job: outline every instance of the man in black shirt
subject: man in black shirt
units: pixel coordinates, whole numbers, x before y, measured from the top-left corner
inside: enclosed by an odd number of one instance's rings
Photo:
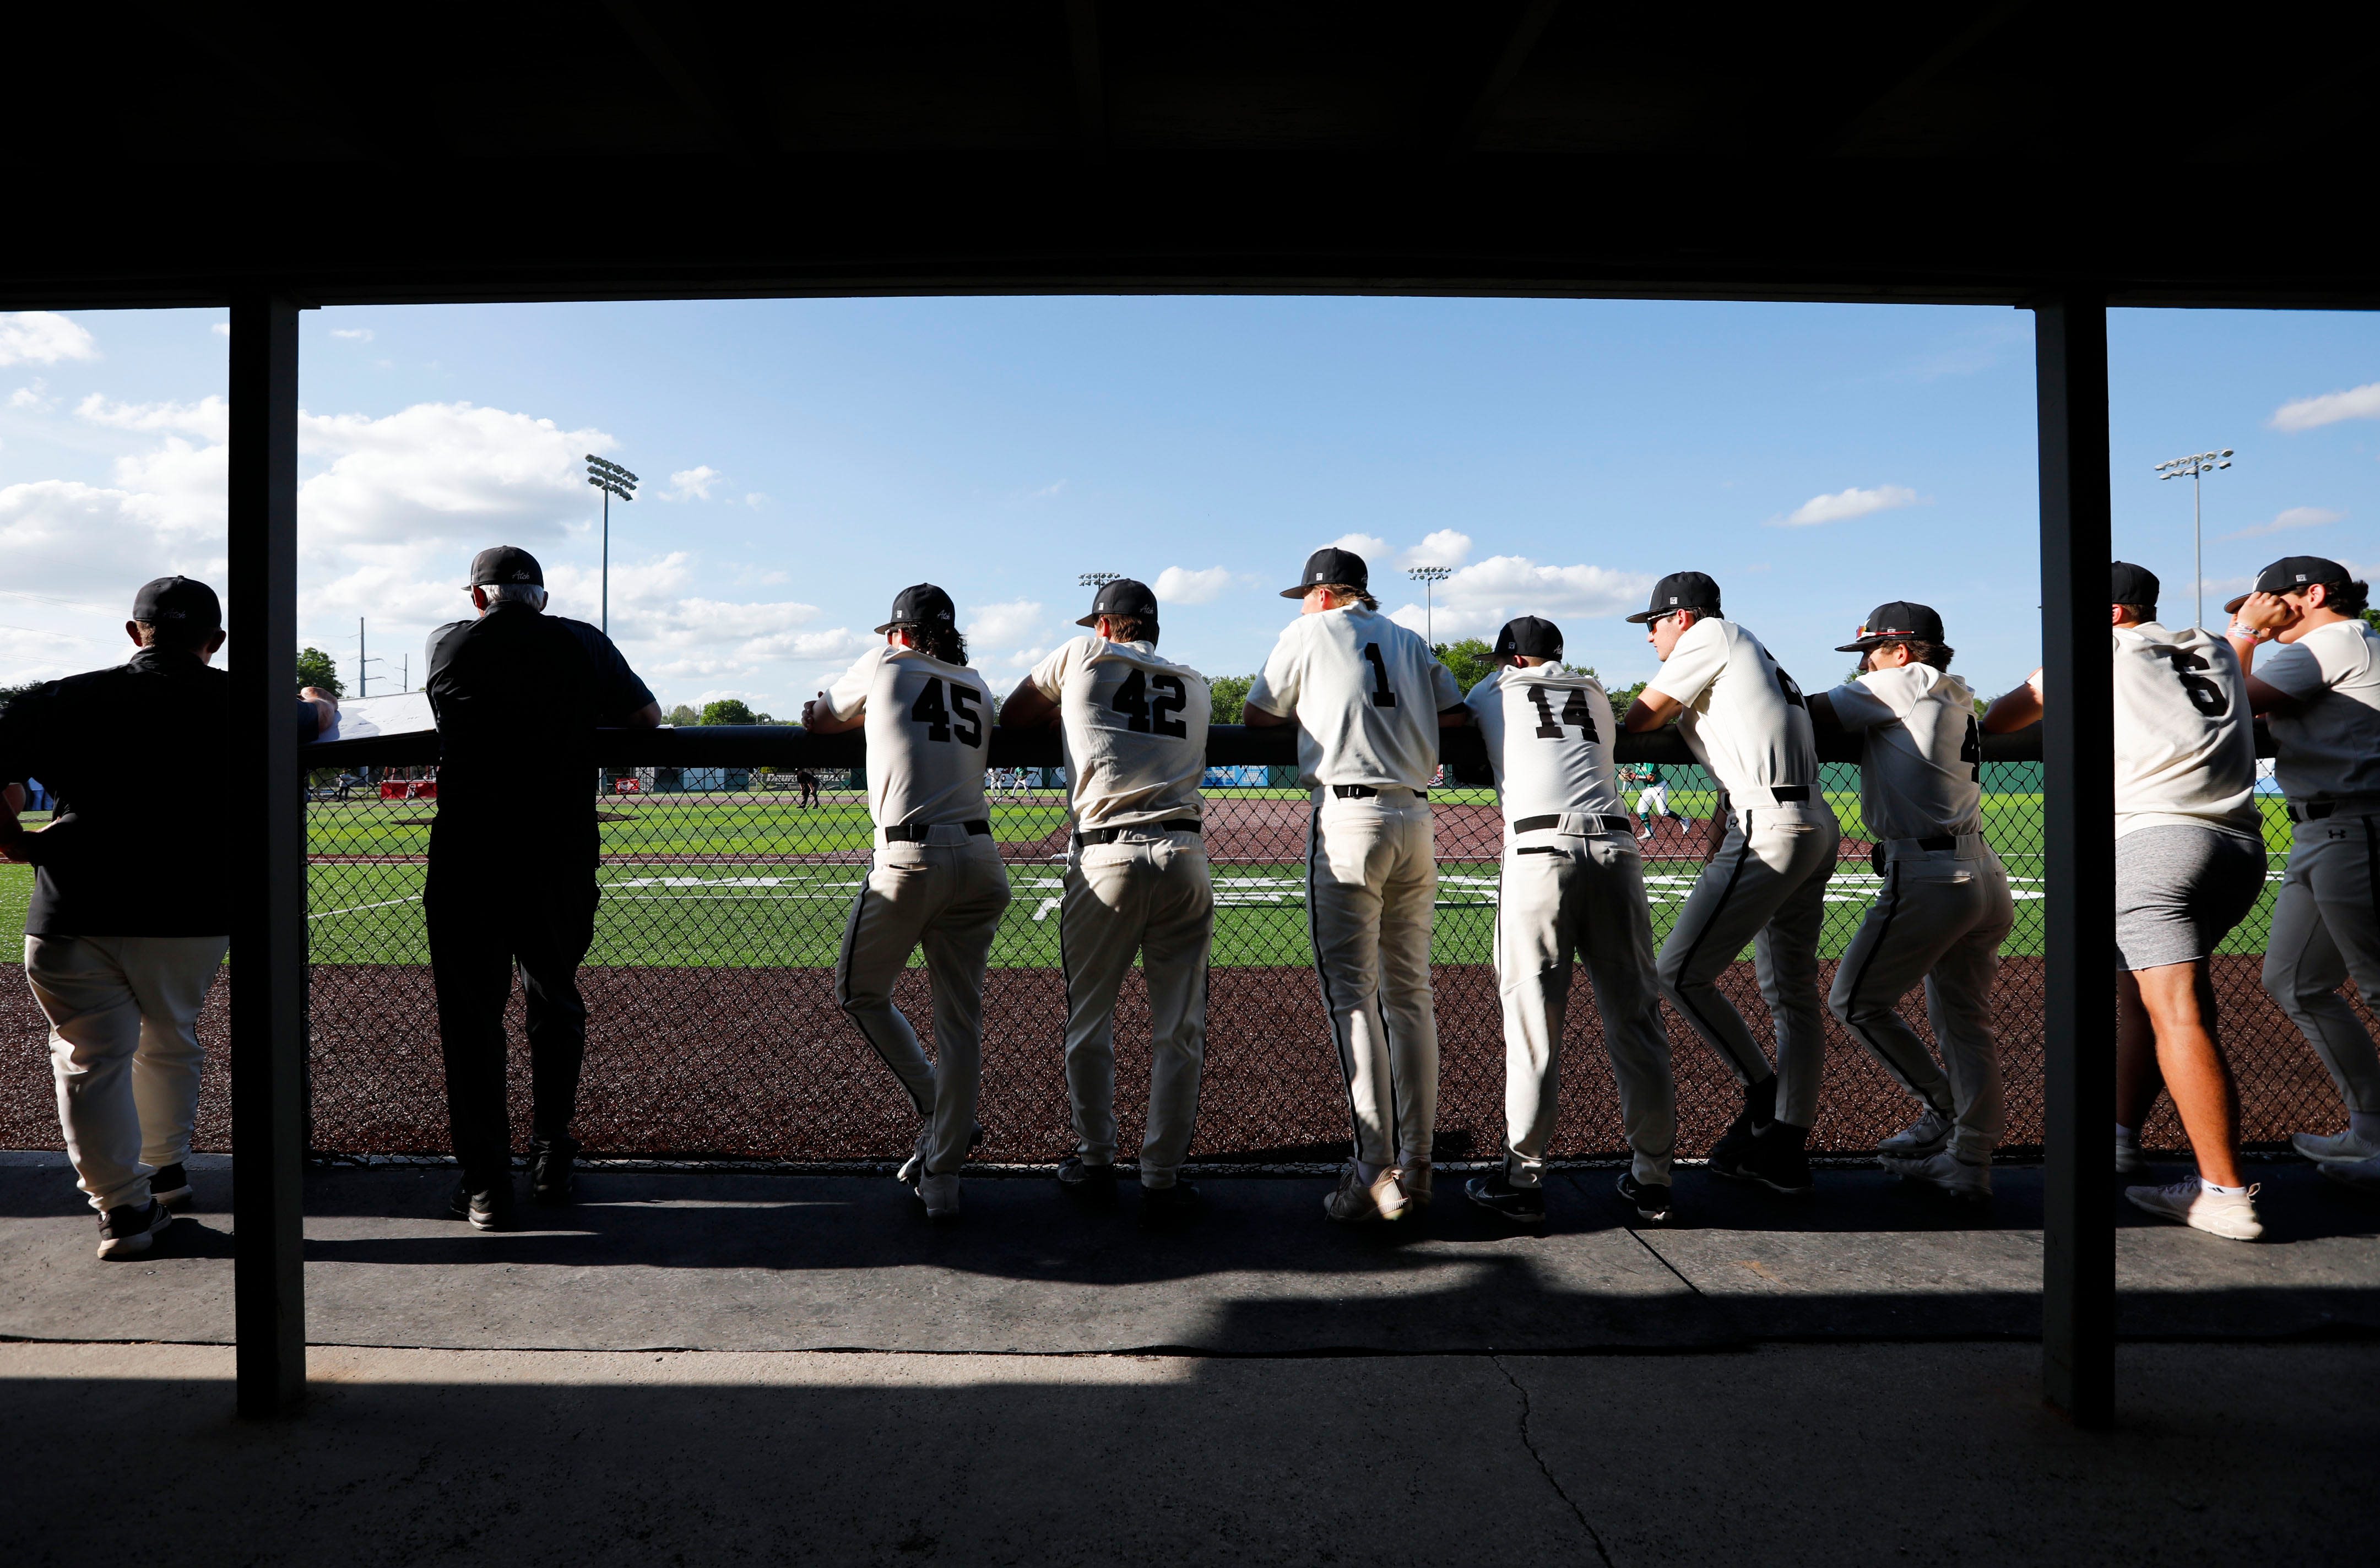
[[[587,1016],[575,975],[592,941],[598,854],[596,726],[660,724],[660,708],[609,639],[592,625],[545,614],[541,566],[528,552],[508,546],[480,551],[472,563],[469,590],[478,617],[443,626],[430,636],[425,685],[441,733],[438,808],[428,854],[425,913],[439,1012],[453,1143],[463,1173],[451,1210],[480,1230],[503,1229],[511,1220],[513,1192],[503,1015],[516,967],[523,985],[532,1075],[531,1193],[540,1203],[568,1202],[576,1145],[569,1133],[584,1051]]]
[[[216,819],[229,747],[229,675],[210,666],[225,640],[219,600],[207,584],[174,576],[141,588],[126,628],[139,650],[124,664],[45,684],[20,695],[0,712],[0,856],[37,867],[26,924],[25,962],[30,986],[48,1020],[61,1125],[79,1184],[101,1216],[101,1258],[143,1254],[191,1197],[186,1174],[203,1058],[194,1025],[229,945],[228,848]],[[28,833],[17,820],[28,775],[37,775],[59,799],[51,826]],[[301,739],[310,740],[336,720],[335,702],[310,687],[296,705]]]

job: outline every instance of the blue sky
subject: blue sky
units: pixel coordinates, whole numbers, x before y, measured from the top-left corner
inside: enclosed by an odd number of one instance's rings
[[[1293,608],[1275,597],[1312,547],[1360,535],[1384,603],[1423,614],[1406,565],[1455,565],[1435,614],[1441,640],[1537,612],[1563,624],[1572,658],[1624,683],[1655,667],[1640,631],[1621,622],[1662,571],[1701,568],[1805,686],[1838,679],[1850,661],[1832,650],[1876,602],[1911,597],[1941,609],[1968,679],[1988,693],[2020,679],[2038,656],[2031,318],[1999,309],[1378,298],[1041,298],[346,309],[308,312],[303,326],[303,637],[348,661],[368,615],[377,690],[433,625],[462,612],[464,565],[481,543],[519,542],[543,558],[562,612],[596,618],[597,509],[579,458],[592,450],[643,476],[639,500],[613,509],[613,632],[668,704],[731,694],[785,715],[863,646],[898,587],[929,578],[953,591],[985,671],[1004,686],[1083,609],[1082,571],[1118,570],[1160,584],[1169,652],[1215,675],[1252,671]],[[0,315],[0,682],[112,662],[132,588],[167,569],[221,578],[225,365],[222,311]],[[2228,444],[2239,457],[2207,484],[2207,574],[2215,599],[2285,551],[2380,565],[2380,317],[2336,314],[2119,312],[2110,327],[2117,549],[2166,577],[2169,619],[2188,620],[2190,495],[2150,472],[2157,459]]]

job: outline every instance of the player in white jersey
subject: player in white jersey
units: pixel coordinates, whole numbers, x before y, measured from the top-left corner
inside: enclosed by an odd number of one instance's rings
[[[929,1217],[947,1221],[959,1213],[959,1169],[983,1132],[975,1120],[979,1088],[982,992],[990,945],[1011,894],[983,796],[992,713],[989,685],[970,667],[948,595],[923,583],[902,591],[881,633],[887,639],[804,709],[804,726],[822,735],[866,727],[868,799],[876,831],[873,858],[848,917],[837,964],[836,1001],[900,1078],[925,1123],[900,1178],[914,1181]],[[922,942],[932,991],[936,1052],[929,1062],[913,1027],[892,1003],[893,985]]]
[[[1349,551],[1325,548],[1309,557],[1298,587],[1282,594],[1302,601],[1302,617],[1284,631],[1247,694],[1245,713],[1252,728],[1297,723],[1301,782],[1313,791],[1307,861],[1308,920],[1318,978],[1350,1097],[1354,1153],[1324,1209],[1335,1221],[1394,1220],[1432,1197],[1431,1155],[1438,1083],[1438,1052],[1429,967],[1437,876],[1427,784],[1438,768],[1438,729],[1468,722],[1455,678],[1418,635],[1378,613],[1364,559]]]
[[[1659,953],[1657,967],[1665,996],[1730,1065],[1744,1088],[1744,1108],[1708,1158],[1712,1173],[1798,1195],[1812,1187],[1804,1144],[1816,1112],[1825,1050],[1816,957],[1827,886],[1835,868],[1840,829],[1822,791],[1809,713],[1801,689],[1752,635],[1721,616],[1719,587],[1705,574],[1685,571],[1660,579],[1646,611],[1628,618],[1644,625],[1664,668],[1631,707],[1624,728],[1645,733],[1676,721],[1691,749],[1721,787],[1723,810],[1712,822],[1725,835],[1689,895]],[[1773,1019],[1778,1049],[1775,1067],[1716,982],[1749,941],[1754,944],[1760,991]]]
[[[1641,859],[1615,775],[1609,746],[1616,733],[1608,696],[1596,678],[1561,669],[1562,634],[1548,620],[1522,616],[1504,626],[1493,650],[1500,669],[1478,683],[1465,700],[1495,775],[1504,823],[1495,944],[1506,1049],[1506,1159],[1503,1170],[1466,1185],[1470,1199],[1518,1223],[1542,1222],[1544,1160],[1556,1124],[1560,1056],[1574,953],[1583,958],[1594,989],[1633,1160],[1617,1190],[1647,1221],[1670,1218],[1675,1119],[1669,1043],[1662,1019]]]
[[[1640,840],[1649,841],[1654,834],[1658,820],[1665,818],[1684,828],[1685,819],[1670,808],[1667,783],[1658,764],[1646,764],[1636,771],[1634,776],[1640,783],[1634,811],[1641,824]]]
[[[1981,833],[1981,742],[1973,693],[1948,667],[1952,657],[1938,614],[1925,605],[1897,602],[1876,607],[1844,650],[1863,654],[1865,670],[1858,678],[1808,699],[1814,720],[1862,735],[1863,817],[1884,886],[1838,966],[1828,1006],[1922,1108],[1915,1124],[1879,1145],[1880,1162],[1901,1176],[1969,1199],[1990,1196],[1990,1154],[2005,1124],[1992,1005],[2000,947],[2013,924],[2013,906],[2005,871]],[[1941,1065],[1898,1012],[1899,999],[1922,981]]]
[[[1077,1150],[1060,1164],[1059,1178],[1071,1193],[1111,1202],[1114,1191],[1114,1008],[1121,985],[1137,954],[1143,967],[1150,1012],[1151,1069],[1148,1114],[1140,1155],[1141,1221],[1153,1225],[1188,1216],[1197,1202],[1196,1188],[1177,1178],[1194,1133],[1202,1068],[1214,897],[1203,842],[1200,792],[1210,718],[1208,685],[1196,671],[1158,655],[1159,603],[1144,584],[1123,577],[1102,586],[1082,624],[1095,632],[1062,644],[1029,674],[1002,707],[1003,726],[1062,726],[1074,829],[1060,912],[1061,955],[1069,1004],[1063,1052]]]
[[[2349,1127],[2338,1135],[2297,1134],[2292,1145],[2335,1180],[2380,1195],[2380,1053],[2338,988],[2351,976],[2367,1004],[2380,995],[2380,636],[2362,617],[2369,590],[2336,562],[2311,556],[2287,558],[2265,569],[2251,594],[2226,606],[2236,614],[2230,631],[2255,711],[2266,714],[2277,752],[2276,774],[2294,825],[2292,847],[2274,913],[2263,985],[2304,1033],[2332,1075],[2349,1113]],[[2258,644],[2269,640],[2279,645],[2259,655]]]
[[[2118,984],[2116,1170],[2128,1174],[2143,1167],[2137,1136],[2161,1088],[2168,1088],[2198,1161],[2199,1174],[2172,1185],[2129,1186],[2126,1197],[2145,1211],[2233,1239],[2254,1239],[2262,1229],[2238,1156],[2236,1085],[2219,1043],[2211,958],[2221,941],[2251,910],[2264,889],[2265,852],[2253,789],[2255,768],[2247,688],[2235,655],[2221,639],[2197,629],[2169,630],[2155,622],[2158,580],[2143,567],[2120,562],[2111,565],[2112,744],[2114,755],[2115,914]],[[1982,723],[1995,734],[2028,725],[2042,712],[2039,673],[1994,702]]]

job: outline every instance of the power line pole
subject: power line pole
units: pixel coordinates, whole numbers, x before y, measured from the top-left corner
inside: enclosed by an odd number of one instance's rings
[[[358,652],[356,663],[357,696],[360,699],[368,696],[369,664],[382,661],[375,658],[367,657],[366,634],[366,620],[359,616],[358,636]]]
[[[2204,629],[2202,516],[2202,480],[2204,474],[2231,467],[2232,448],[2188,456],[2155,465],[2155,469],[2163,480],[2189,476],[2193,484],[2193,556],[2195,601],[2194,627]]]
[[[600,626],[608,638],[608,501],[615,495],[625,502],[633,501],[638,477],[620,466],[589,453],[586,456],[589,484],[603,492]]]

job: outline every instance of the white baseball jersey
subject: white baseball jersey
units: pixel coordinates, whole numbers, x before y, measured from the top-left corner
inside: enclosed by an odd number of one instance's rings
[[[2255,772],[2252,729],[2246,689],[2235,652],[2223,638],[2200,629],[2170,630],[2153,621],[2112,628],[2115,836],[2154,825],[2198,825],[2261,840],[2261,817],[2252,799]]]
[[[1682,636],[1648,688],[1685,706],[1678,725],[1693,751],[1738,807],[1767,804],[1771,788],[1804,785],[1815,799],[1820,778],[1812,727],[1802,691],[1756,638],[1730,620],[1700,619]]]
[[[876,826],[929,826],[986,818],[983,785],[992,717],[988,683],[972,669],[941,662],[918,650],[887,646],[869,650],[826,694],[829,711],[837,720],[864,717],[867,746],[866,772],[870,812]]]
[[[1204,769],[1211,708],[1208,683],[1196,671],[1160,657],[1149,641],[1122,643],[1085,635],[1066,641],[1029,674],[1033,688],[1059,704],[1072,811],[1082,829],[1127,826],[1200,817],[1203,805],[1198,786]]]
[[[1463,694],[1451,673],[1417,634],[1357,602],[1336,610],[1302,615],[1283,631],[1245,700],[1272,713],[1298,718],[1301,783],[1309,787],[1338,784],[1427,789],[1439,762],[1438,713],[1462,704]]]
[[[2285,795],[2293,799],[2328,799],[2380,796],[2380,635],[2360,618],[2319,626],[2292,642],[2269,647],[2257,654],[2253,675],[2297,699],[2302,706],[2267,715],[2277,750],[2277,777]]]
[[[1552,665],[1504,668],[1478,682],[1465,699],[1493,770],[1506,822],[1548,814],[1576,813],[1624,816],[1627,812],[1618,785],[1609,745],[1616,730],[1609,697],[1594,677],[1564,674]]]
[[[1867,672],[1827,694],[1835,714],[1844,728],[1864,733],[1862,812],[1871,840],[1916,839],[1979,833],[1981,740],[1972,691],[1960,677],[1914,662],[1899,668]]]

